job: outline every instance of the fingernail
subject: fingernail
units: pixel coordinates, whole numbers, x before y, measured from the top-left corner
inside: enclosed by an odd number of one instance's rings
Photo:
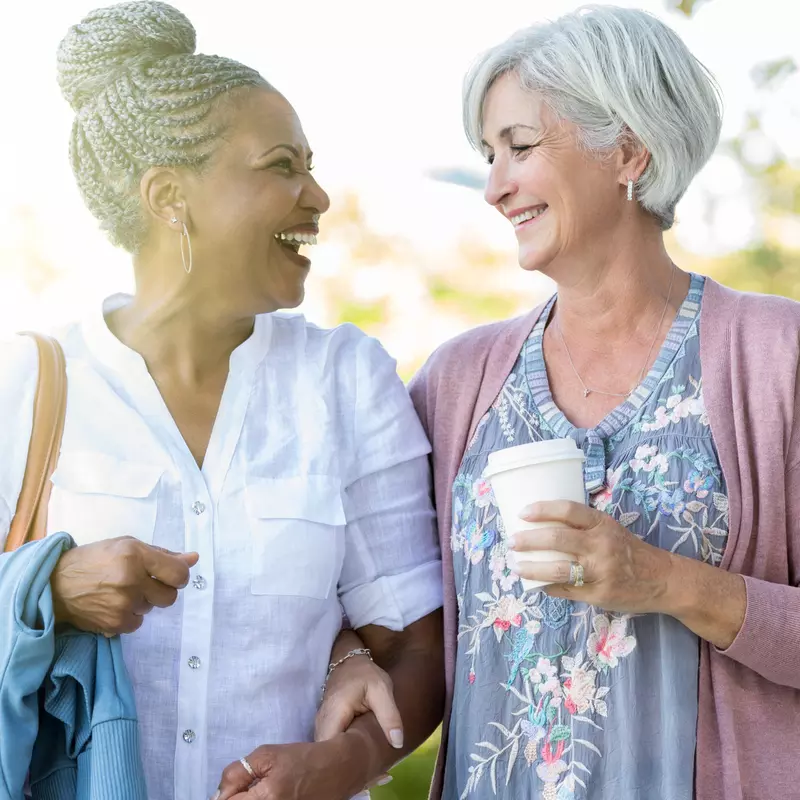
[[[516,543],[516,535],[512,535],[508,537],[507,542],[507,547],[510,551],[511,550],[515,549]]]
[[[536,508],[536,504],[531,504],[524,507],[519,513],[519,517],[524,519],[528,517],[533,514]]]
[[[511,552],[508,552],[506,558],[507,565],[509,569],[513,572],[518,572],[518,565],[515,553]]]
[[[212,800],[219,800],[221,793],[220,791],[217,791],[213,796],[211,799]]]
[[[399,729],[394,729],[390,731],[390,740],[393,747],[400,750],[403,746],[404,737],[403,736],[403,731]]]
[[[377,782],[378,787],[379,786],[384,786],[392,782],[393,779],[391,775],[386,775]]]

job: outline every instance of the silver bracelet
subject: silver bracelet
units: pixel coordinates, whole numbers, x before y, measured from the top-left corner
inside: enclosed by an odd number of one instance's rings
[[[337,661],[329,664],[328,670],[326,675],[325,682],[322,687],[322,694],[324,695],[327,684],[333,672],[347,660],[356,656],[367,656],[371,662],[373,660],[371,652],[368,648],[359,648],[349,651],[347,654]]]

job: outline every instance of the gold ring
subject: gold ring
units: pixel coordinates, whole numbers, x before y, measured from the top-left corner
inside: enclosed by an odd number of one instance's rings
[[[257,780],[257,776],[246,758],[242,756],[239,760],[241,764],[249,774],[253,780]]]
[[[569,584],[576,587],[580,587],[584,586],[584,566],[578,562],[574,561],[570,563],[570,571],[568,581]]]

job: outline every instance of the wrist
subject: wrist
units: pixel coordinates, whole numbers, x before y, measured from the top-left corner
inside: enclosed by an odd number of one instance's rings
[[[61,557],[57,563],[51,575],[50,584],[52,599],[53,611],[55,622],[61,624],[66,623],[71,625],[71,619],[68,605],[65,601],[64,582],[65,578],[64,573],[65,566],[68,566],[68,560],[65,562],[69,553],[65,552]]]
[[[348,798],[356,795],[363,791],[366,786],[380,776],[386,770],[377,745],[373,738],[363,731],[353,727],[329,740],[338,770],[343,778],[343,788]]]
[[[367,658],[371,663],[373,660],[371,652],[368,648],[360,647],[346,653],[340,658],[330,663],[322,689],[323,697],[327,688],[329,682],[336,670],[352,659],[357,658]]]
[[[341,630],[336,639],[333,646],[330,657],[331,663],[335,662],[352,650],[364,647],[363,643],[357,634],[351,629],[346,628]]]
[[[672,553],[665,552],[667,563],[664,590],[657,604],[656,612],[666,614],[682,621],[697,606],[698,600],[696,593],[697,582],[692,574],[693,568],[698,567],[698,562]]]

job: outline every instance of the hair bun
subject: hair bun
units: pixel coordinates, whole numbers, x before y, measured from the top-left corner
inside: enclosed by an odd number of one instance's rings
[[[64,96],[76,112],[95,96],[123,70],[168,56],[195,53],[196,35],[194,27],[185,15],[170,5],[152,0],[136,0],[92,11],[79,24],[72,26],[60,44],[58,51],[58,82]]]

